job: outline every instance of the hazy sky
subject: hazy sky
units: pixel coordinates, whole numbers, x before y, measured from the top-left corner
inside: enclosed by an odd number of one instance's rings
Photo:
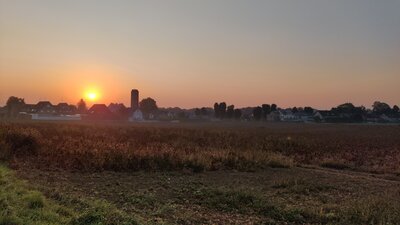
[[[200,0],[196,1],[182,0],[137,1],[125,0],[0,0],[0,105],[4,104],[9,95],[14,95],[25,98],[28,103],[47,99],[55,103],[62,101],[76,103],[91,88],[102,95],[98,102],[125,102],[128,106],[130,89],[139,88],[142,97],[152,96],[160,106],[176,106],[185,107],[212,106],[215,101],[222,101],[239,106],[253,106],[265,103],[276,103],[280,106],[309,106],[327,108],[345,102],[351,102],[369,107],[375,99],[385,101],[391,105],[400,103],[400,0],[394,0],[240,0]]]

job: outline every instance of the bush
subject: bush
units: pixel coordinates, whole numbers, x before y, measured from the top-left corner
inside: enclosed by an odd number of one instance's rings
[[[37,155],[39,146],[40,135],[38,131],[34,129],[28,128],[7,128],[0,133],[0,159],[10,159],[14,157],[18,157],[27,156]]]

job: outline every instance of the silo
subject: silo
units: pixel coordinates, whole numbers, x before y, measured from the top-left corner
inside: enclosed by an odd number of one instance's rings
[[[132,111],[134,111],[138,109],[139,107],[139,91],[136,89],[132,89],[131,94],[131,107]]]

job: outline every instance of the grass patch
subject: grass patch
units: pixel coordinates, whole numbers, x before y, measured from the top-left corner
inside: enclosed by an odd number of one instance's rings
[[[340,212],[341,218],[341,224],[379,224],[392,225],[399,224],[400,218],[400,198],[397,194],[397,196],[388,196],[369,198],[364,199],[360,201],[357,201],[350,205],[346,207]]]
[[[79,225],[95,224],[98,225],[114,225],[120,224],[133,225],[138,223],[133,217],[129,216],[118,210],[114,206],[103,201],[88,201],[81,199],[73,199],[58,193],[53,193],[54,199],[48,199],[40,192],[31,189],[26,183],[16,179],[11,171],[0,163],[0,225],[23,225],[27,224],[32,225],[52,224],[56,225],[60,224]]]
[[[142,208],[152,209],[152,208],[156,207],[158,203],[157,199],[153,196],[151,195],[136,194],[129,196],[126,198],[128,202],[135,205],[135,207]]]
[[[274,204],[257,195],[243,191],[239,191],[211,189],[201,189],[195,193],[197,204],[213,209],[221,211],[246,214],[255,214],[263,217],[271,222],[280,222],[301,223],[317,221],[321,221],[320,216],[314,213],[305,211],[300,209],[286,209],[282,206]]]
[[[97,201],[89,208],[80,213],[77,217],[72,220],[70,224],[73,225],[99,225],[97,224],[104,225],[135,225],[139,224],[135,219],[127,217],[123,212],[116,209],[111,205],[105,202],[101,201]]]
[[[0,224],[5,224],[9,225],[16,224],[68,224],[72,217],[70,214],[60,214],[59,212],[63,207],[49,201],[39,192],[30,190],[24,182],[17,180],[5,166],[0,165]]]
[[[288,179],[290,180],[285,180],[277,182],[271,186],[273,187],[271,188],[280,189],[284,189],[290,193],[306,195],[314,194],[318,194],[321,192],[327,191],[335,189],[335,187],[325,184],[321,184],[315,181],[311,182],[303,179]]]
[[[45,201],[43,196],[40,192],[34,191],[32,191],[27,194],[26,195],[23,200],[26,202],[28,208],[33,209],[39,209],[44,207],[45,205]]]

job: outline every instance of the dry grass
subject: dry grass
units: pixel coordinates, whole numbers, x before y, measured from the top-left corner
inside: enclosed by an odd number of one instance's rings
[[[207,170],[233,169],[244,171],[251,171],[268,167],[290,167],[294,165],[307,164],[320,165],[332,168],[364,170],[376,172],[392,172],[399,171],[400,165],[400,126],[310,125],[282,125],[260,124],[234,127],[228,125],[180,126],[169,126],[145,125],[138,126],[90,124],[23,123],[17,124],[0,124],[0,156],[4,159],[11,161],[13,166],[21,166],[28,163],[40,168],[59,168],[84,171],[105,170],[123,171],[130,170],[176,170],[189,169],[195,172]]]

